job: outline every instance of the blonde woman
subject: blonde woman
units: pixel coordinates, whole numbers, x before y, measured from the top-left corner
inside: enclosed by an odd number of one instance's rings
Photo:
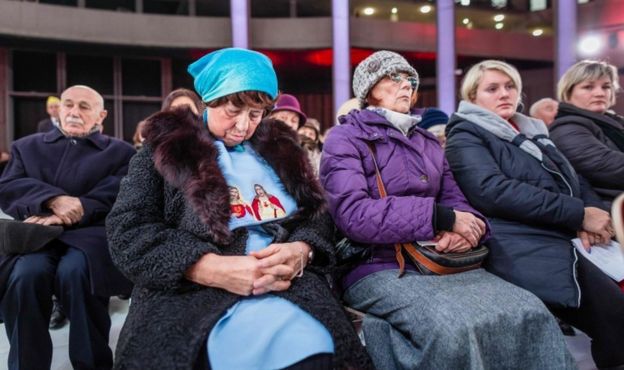
[[[516,112],[522,91],[522,83],[518,71],[509,64],[494,60],[486,60],[472,67],[466,75],[461,88],[462,100],[456,113],[452,115],[447,130],[446,154],[455,178],[471,204],[486,216],[492,228],[492,237],[487,243],[490,253],[486,268],[497,275],[536,294],[557,316],[587,333],[592,339],[592,352],[594,360],[600,368],[624,366],[624,297],[616,284],[600,270],[576,252],[570,240],[578,235],[588,249],[593,244],[607,241],[614,235],[609,214],[601,208],[601,200],[586,182],[579,179],[571,165],[550,140],[544,123]]]
[[[616,94],[619,90],[618,75],[616,67],[605,62],[586,60],[577,63],[568,69],[558,82],[558,97],[561,102],[555,121],[549,129],[553,141],[573,165],[576,171],[590,182],[594,189],[609,206],[615,197],[624,191],[624,118],[609,110],[616,103]]]

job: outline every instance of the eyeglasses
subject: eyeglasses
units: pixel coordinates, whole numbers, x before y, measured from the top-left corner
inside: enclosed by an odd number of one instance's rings
[[[417,77],[404,75],[399,73],[391,73],[387,76],[394,82],[397,83],[401,83],[401,81],[405,79],[408,83],[409,82],[413,90],[416,90],[419,84],[419,81]]]

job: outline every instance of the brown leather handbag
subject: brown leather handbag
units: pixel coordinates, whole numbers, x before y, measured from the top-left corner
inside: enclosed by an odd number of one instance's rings
[[[429,275],[441,275],[454,274],[479,268],[489,252],[488,248],[482,245],[476,247],[464,253],[440,253],[431,245],[421,245],[417,243],[396,243],[395,248],[396,258],[400,268],[399,277],[404,274],[405,262],[404,252],[422,274]],[[374,144],[369,142],[368,146],[371,153],[376,173],[376,181],[379,189],[380,197],[383,198],[387,196],[386,190],[382,180],[379,168],[376,159]]]

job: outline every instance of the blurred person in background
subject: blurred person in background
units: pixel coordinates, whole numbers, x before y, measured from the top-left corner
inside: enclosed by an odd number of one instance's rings
[[[529,115],[534,118],[541,120],[548,126],[551,125],[554,120],[558,110],[559,102],[551,98],[543,98],[532,104],[529,110]]]
[[[196,93],[190,90],[183,88],[178,88],[169,93],[164,99],[161,107],[161,111],[169,111],[180,107],[187,106],[194,114],[199,116],[204,110],[205,108],[204,104]],[[144,136],[142,132],[146,121],[144,120],[138,123],[133,136],[133,145],[137,151],[143,147]]]
[[[37,128],[37,132],[45,132],[49,131],[55,127],[59,127],[59,118],[60,100],[55,96],[49,96],[46,101],[46,112],[48,113],[49,117],[42,120],[38,123]]]
[[[318,177],[322,147],[322,144],[320,140],[320,132],[317,125],[313,124],[319,122],[315,119],[309,118],[305,124],[300,127],[298,131],[300,143],[306,152],[315,174]]]
[[[307,118],[306,114],[302,112],[299,102],[295,96],[288,94],[280,94],[276,102],[274,107],[269,116],[282,121],[286,123],[290,128],[296,132],[302,125],[306,123]]]

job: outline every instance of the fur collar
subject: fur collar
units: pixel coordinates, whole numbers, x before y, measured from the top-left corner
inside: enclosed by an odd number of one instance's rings
[[[231,237],[228,224],[230,218],[229,195],[226,181],[221,172],[217,160],[218,151],[213,143],[214,139],[204,127],[203,122],[188,109],[179,109],[174,111],[157,113],[149,117],[144,131],[145,143],[153,150],[153,159],[157,170],[169,184],[180,190],[199,218],[210,229],[210,236],[218,243],[228,243]],[[325,209],[325,202],[322,189],[314,174],[304,150],[298,144],[296,134],[282,122],[272,119],[264,119],[250,140],[252,147],[271,165],[289,193],[297,201],[299,208],[293,219],[319,216]]]

